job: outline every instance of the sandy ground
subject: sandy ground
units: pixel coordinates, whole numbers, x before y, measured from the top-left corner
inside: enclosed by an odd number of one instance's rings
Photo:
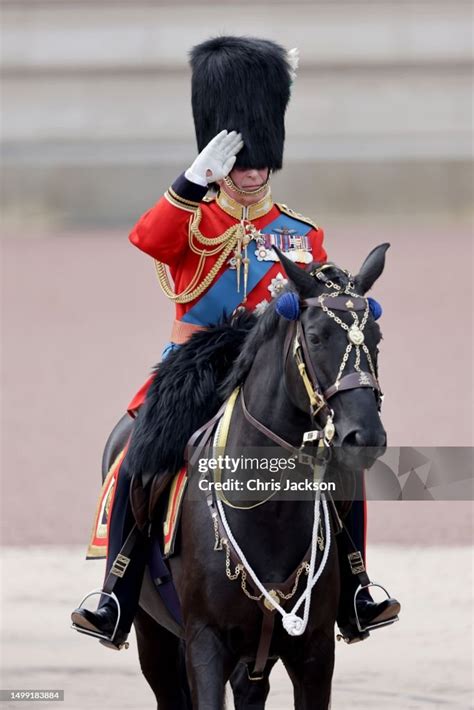
[[[372,575],[381,580],[403,601],[403,615],[397,625],[374,632],[368,641],[351,647],[338,643],[334,684],[333,709],[418,710],[427,709],[466,710],[472,706],[472,635],[468,623],[471,616],[472,549],[463,545],[443,549],[394,546],[374,546],[369,550]],[[139,670],[135,638],[128,651],[117,653],[105,649],[95,640],[81,636],[69,628],[68,613],[82,594],[101,583],[103,562],[83,560],[83,547],[5,548],[2,557],[2,645],[3,688],[56,688],[65,690],[65,702],[59,706],[69,710],[144,709],[154,707],[154,698]],[[290,683],[282,666],[278,665],[272,674],[272,691],[267,706],[270,710],[289,710],[292,706]],[[32,705],[6,702],[2,707],[20,709]],[[58,703],[41,703],[42,708],[58,708]]]

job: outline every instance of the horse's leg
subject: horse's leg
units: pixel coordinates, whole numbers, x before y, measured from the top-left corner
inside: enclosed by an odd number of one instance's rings
[[[202,623],[186,627],[186,659],[187,673],[191,688],[193,710],[223,710],[225,703],[225,685],[235,667],[237,660],[231,653],[215,630]]]
[[[156,622],[152,617],[139,607],[134,622],[137,639],[139,658],[142,671],[156,697],[158,710],[191,710],[192,706],[186,675],[183,646],[181,640]]]
[[[289,655],[281,658],[293,683],[294,693],[295,710],[326,710],[330,709],[331,684],[334,667],[335,644],[334,639],[334,632],[325,634],[321,633],[306,642],[301,653]]]
[[[240,662],[231,675],[230,680],[234,696],[235,710],[264,710],[267,698],[270,688],[269,675],[277,660],[269,659],[266,664],[262,680],[254,681],[250,680],[248,676],[246,665]]]

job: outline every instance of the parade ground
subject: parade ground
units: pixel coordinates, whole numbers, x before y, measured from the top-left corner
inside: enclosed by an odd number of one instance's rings
[[[369,549],[370,566],[374,579],[381,578],[402,602],[401,620],[395,625],[372,633],[371,639],[356,645],[337,644],[332,707],[336,710],[467,710],[472,707],[472,631],[471,627],[472,549],[468,546],[432,547],[379,545]],[[2,687],[64,689],[64,703],[41,703],[41,707],[69,710],[152,710],[155,699],[139,670],[135,637],[132,633],[130,648],[119,653],[104,648],[95,640],[81,636],[69,628],[69,617],[72,605],[84,592],[98,585],[104,565],[99,561],[84,561],[84,549],[77,546],[30,548],[9,548],[3,551],[2,571],[3,589],[3,611]],[[282,665],[278,664],[271,675],[271,693],[267,705],[270,710],[289,710],[293,707],[290,682]],[[30,703],[8,702],[1,706],[15,710],[31,707]]]

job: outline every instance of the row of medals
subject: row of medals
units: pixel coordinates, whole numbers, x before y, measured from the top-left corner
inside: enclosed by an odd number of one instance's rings
[[[278,262],[279,258],[276,252],[271,248],[267,247],[265,238],[271,235],[264,235],[256,229],[252,222],[242,221],[242,234],[238,241],[233,255],[228,263],[230,269],[236,270],[237,286],[237,291],[240,292],[241,278],[241,267],[243,266],[244,301],[247,295],[247,289],[248,275],[250,260],[247,252],[250,242],[254,241],[256,245],[255,255],[259,261],[269,261]],[[285,251],[285,255],[293,261],[303,263],[311,263],[312,259],[312,255],[309,251],[302,248],[302,238],[299,245],[291,250]],[[298,237],[293,237],[294,242],[298,243]]]
[[[247,249],[250,242],[254,241],[256,245],[255,254],[259,261],[271,261],[276,262],[280,259],[272,247],[268,248],[265,237],[269,237],[271,235],[264,235],[256,229],[252,223],[243,222],[243,235],[239,240],[234,253],[228,263],[231,269],[236,269],[242,265],[248,264]],[[312,259],[311,253],[302,246],[302,237],[298,243],[298,237],[292,237],[298,245],[292,249],[285,251],[285,255],[293,261],[301,263],[311,263]]]

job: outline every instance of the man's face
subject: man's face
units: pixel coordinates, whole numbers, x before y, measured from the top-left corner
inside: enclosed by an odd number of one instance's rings
[[[230,177],[238,189],[249,190],[256,189],[260,187],[267,181],[269,173],[268,168],[259,169],[239,168],[234,168],[230,173]]]

